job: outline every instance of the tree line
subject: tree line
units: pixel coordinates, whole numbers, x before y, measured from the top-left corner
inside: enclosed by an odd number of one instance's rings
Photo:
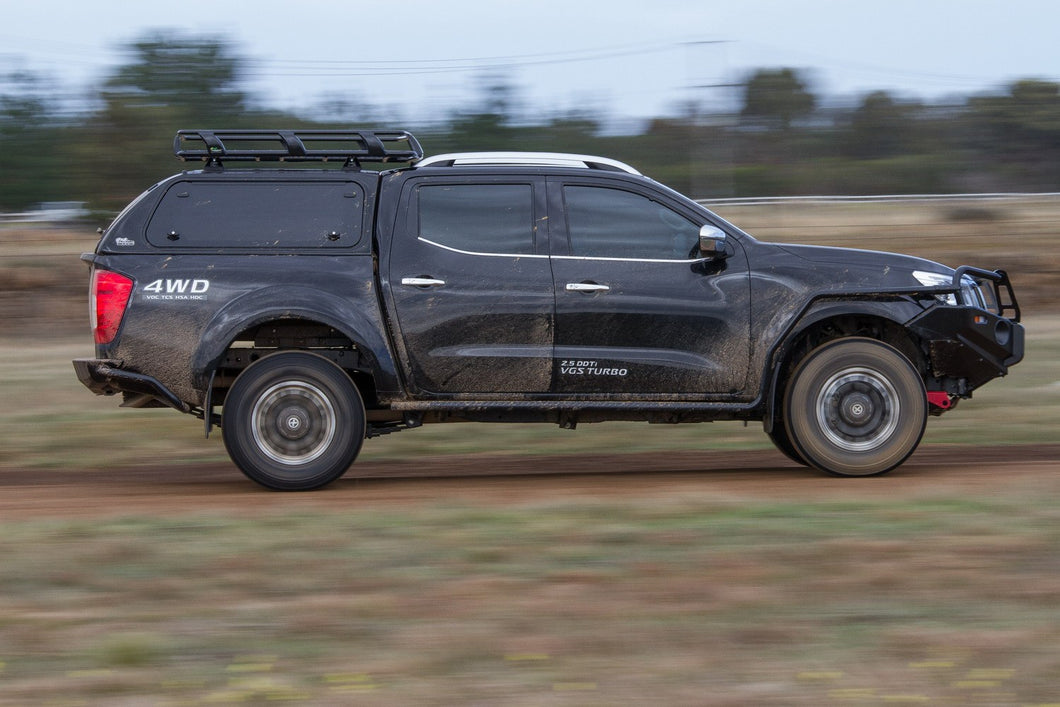
[[[738,85],[739,107],[730,111],[708,112],[691,102],[675,115],[657,117],[634,134],[609,134],[600,115],[555,115],[530,121],[515,118],[515,90],[501,79],[485,85],[477,107],[453,111],[444,120],[412,128],[430,153],[467,150],[543,150],[600,154],[626,161],[662,182],[696,198],[779,195],[1060,191],[1060,84],[1028,77],[997,90],[936,104],[907,100],[883,90],[869,93],[850,106],[828,106],[798,69],[755,70]],[[84,201],[97,210],[116,211],[147,185],[176,170],[170,144],[177,129],[188,127],[263,128],[321,128],[377,126],[379,109],[347,102],[341,106],[342,124],[257,108],[245,91],[245,60],[227,43],[218,39],[153,35],[131,43],[128,62],[115,70],[80,110],[70,111],[39,76],[15,73],[0,78],[0,211],[18,211],[43,201]]]

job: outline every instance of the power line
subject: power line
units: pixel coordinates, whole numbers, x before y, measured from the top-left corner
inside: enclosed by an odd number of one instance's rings
[[[280,63],[295,65],[303,64],[316,65],[338,65],[350,67],[379,66],[388,67],[404,65],[433,64],[487,63],[545,59],[554,61],[577,60],[584,58],[593,58],[602,53],[611,54],[615,53],[636,54],[671,48],[673,45],[654,42],[632,44],[614,45],[586,48],[557,52],[553,51],[521,54],[450,58],[369,60],[284,60]]]
[[[857,60],[843,59],[825,53],[787,48],[760,42],[749,40],[741,42],[744,46],[773,53],[803,57],[815,68],[819,68],[825,71],[855,71],[895,79],[928,82],[946,86],[975,86],[982,87],[986,82],[982,75],[976,75],[936,72],[890,66]],[[1057,80],[1047,76],[1045,80]]]
[[[675,44],[641,44],[580,50],[569,52],[449,59],[436,58],[417,60],[367,60],[343,61],[321,60],[251,60],[248,64],[250,69],[262,75],[290,77],[305,76],[358,77],[369,76],[400,76],[447,73],[459,73],[492,69],[514,69],[534,66],[557,65],[606,60],[659,53],[675,49]]]

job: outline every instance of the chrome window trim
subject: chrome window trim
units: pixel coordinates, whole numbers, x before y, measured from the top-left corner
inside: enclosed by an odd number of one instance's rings
[[[492,253],[468,251],[445,245],[420,236],[416,239],[422,242],[448,251],[466,255],[486,257],[526,258],[549,258],[549,255],[533,254],[507,253]]]
[[[708,258],[688,259],[656,259],[589,256],[549,255],[537,254],[501,253],[494,253],[467,251],[442,244],[422,237],[417,237],[419,241],[448,251],[465,255],[485,257],[528,258],[543,259],[548,258],[579,261],[641,262],[654,263],[694,264],[698,262],[709,260]]]

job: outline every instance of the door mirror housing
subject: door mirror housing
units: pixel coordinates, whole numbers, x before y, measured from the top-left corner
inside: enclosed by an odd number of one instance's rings
[[[724,231],[710,224],[706,224],[701,227],[699,235],[699,249],[701,256],[705,258],[718,259],[726,257],[726,250],[725,245],[727,236]]]

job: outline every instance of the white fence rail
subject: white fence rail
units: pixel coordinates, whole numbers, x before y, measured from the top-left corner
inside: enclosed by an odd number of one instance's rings
[[[760,205],[790,203],[862,203],[885,202],[943,202],[1020,200],[1060,198],[1060,192],[1036,193],[990,193],[879,195],[844,196],[836,195],[719,198],[696,199],[697,203],[705,205]]]

